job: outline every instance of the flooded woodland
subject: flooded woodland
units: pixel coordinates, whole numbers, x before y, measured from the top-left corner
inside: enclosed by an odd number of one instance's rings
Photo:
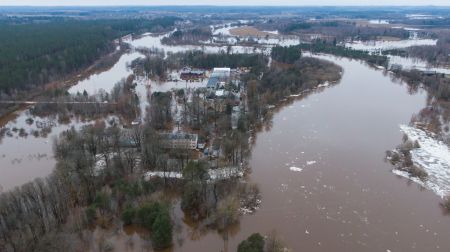
[[[292,251],[450,251],[450,218],[441,201],[450,193],[450,154],[445,136],[448,131],[448,104],[436,102],[423,86],[412,86],[384,67],[375,67],[361,60],[316,53],[303,52],[303,56],[324,60],[334,63],[342,69],[340,80],[335,83],[326,83],[270,105],[268,119],[252,132],[249,142],[248,172],[240,179],[257,187],[260,203],[250,212],[241,211],[239,221],[219,231],[199,225],[182,210],[182,203],[176,189],[165,189],[172,205],[170,211],[174,224],[173,246],[165,251],[235,251],[239,243],[254,233],[268,234],[273,233]],[[102,123],[112,125],[124,119],[114,114],[92,118],[74,115],[64,119],[58,114],[37,113],[34,109],[35,105],[28,105],[1,119],[0,124],[0,189],[5,192],[39,177],[44,178],[52,173],[57,162],[54,155],[55,142],[60,134],[72,128],[79,129],[86,125]],[[145,56],[141,49],[160,50],[166,59],[170,54],[202,49],[204,53],[257,53],[267,56],[275,44],[296,45],[301,38],[278,38],[274,32],[263,32],[272,36],[261,39],[259,46],[234,45],[216,45],[215,39],[200,45],[164,45],[160,41],[175,31],[162,34],[146,34],[123,40],[130,47],[111,68],[94,73],[66,90],[72,95],[94,95],[110,93],[116,83],[127,78],[133,71],[130,66],[132,61]],[[153,251],[148,231],[135,225],[119,225],[119,228],[92,226],[86,251],[106,251],[101,244],[111,243],[111,251]],[[180,80],[180,70],[170,70],[166,80],[155,80],[142,75],[134,78],[140,111],[134,116],[143,122],[151,104],[148,99],[153,93],[201,88],[207,88],[207,78],[190,81]],[[425,182],[395,168],[386,155],[386,151],[395,149],[406,135],[421,146],[416,150],[412,150],[413,161],[422,165],[429,177]],[[415,45],[435,45],[437,40],[428,39],[387,42],[387,49]],[[421,69],[430,69],[424,62],[391,55],[392,64],[403,64],[404,68],[416,63]],[[367,43],[353,42],[348,48],[372,51],[383,47],[382,42]],[[214,35],[231,36],[229,27],[216,28]]]

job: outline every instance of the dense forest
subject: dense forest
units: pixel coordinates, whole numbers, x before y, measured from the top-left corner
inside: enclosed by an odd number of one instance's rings
[[[291,64],[298,60],[301,56],[301,51],[299,47],[297,46],[281,47],[283,46],[275,46],[274,48],[273,46],[271,53],[272,59],[280,62],[285,63]]]
[[[280,101],[292,95],[297,95],[307,90],[312,89],[325,82],[337,82],[341,77],[341,73],[342,69],[338,66],[330,62],[310,57],[302,57],[290,65],[280,64],[274,61],[271,66],[264,69],[262,76],[253,71],[242,77],[246,84],[248,100],[248,111],[247,120],[251,124],[268,119],[269,106],[277,104]]]
[[[106,20],[78,21],[72,20],[56,22],[42,23],[13,24],[4,22],[0,24],[0,80],[0,92],[10,94],[17,91],[33,88],[58,79],[65,75],[81,69],[91,64],[102,55],[115,49],[112,40],[128,34],[146,30],[161,30],[174,25],[175,18],[167,17],[150,20]]]
[[[174,32],[168,37],[166,37],[162,39],[162,43],[167,44],[195,44],[199,42],[197,41],[204,40],[208,40],[213,35],[209,26],[206,27],[201,27],[185,30],[178,30]]]
[[[181,64],[186,65],[193,67],[200,68],[206,68],[208,69],[216,67],[228,67],[232,68],[243,67],[251,67],[255,69],[261,70],[267,62],[267,58],[262,55],[258,54],[230,54],[226,53],[214,54],[207,54],[201,51],[193,51],[189,52],[180,54],[176,54],[172,56],[178,59]]]

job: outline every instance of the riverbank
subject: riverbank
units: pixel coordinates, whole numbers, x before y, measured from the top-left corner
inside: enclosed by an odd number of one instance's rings
[[[20,101],[48,101],[48,99],[51,99],[52,93],[56,90],[60,90],[60,92],[66,92],[70,87],[83,80],[90,77],[90,76],[100,72],[106,71],[110,68],[119,60],[120,56],[124,53],[126,49],[119,49],[104,55],[88,67],[82,70],[73,73],[57,81],[52,82],[45,85],[41,88],[38,88],[33,91],[28,91],[26,96],[20,98]],[[21,104],[12,105],[7,107],[9,108],[0,114],[0,126],[4,125],[10,120],[6,120],[15,112],[29,107],[28,105]]]

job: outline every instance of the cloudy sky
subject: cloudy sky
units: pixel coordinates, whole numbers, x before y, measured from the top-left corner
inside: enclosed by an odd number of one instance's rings
[[[248,0],[244,1],[240,0],[217,0],[215,1],[205,0],[127,0],[0,0],[0,5],[33,5],[37,6],[42,5],[56,5],[60,6],[65,5],[91,5],[165,5],[245,5],[294,5],[298,6],[311,5],[441,5],[450,6],[450,0],[280,0],[276,1],[270,0]]]

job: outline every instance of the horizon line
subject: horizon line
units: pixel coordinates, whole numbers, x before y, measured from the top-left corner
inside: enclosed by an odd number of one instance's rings
[[[291,5],[293,4],[285,5],[281,4],[273,5],[235,5],[237,4],[229,5],[225,5],[221,4],[215,5],[207,4],[209,5],[195,4],[190,5],[182,4],[171,4],[163,5],[141,4],[116,4],[112,5],[104,4],[98,4],[92,5],[88,4],[76,5],[32,5],[28,4],[22,5],[4,5],[0,4],[0,7],[450,7],[450,3],[447,5],[422,5],[424,4],[416,5],[363,5],[365,4],[359,5],[311,5],[307,4],[301,5]]]

